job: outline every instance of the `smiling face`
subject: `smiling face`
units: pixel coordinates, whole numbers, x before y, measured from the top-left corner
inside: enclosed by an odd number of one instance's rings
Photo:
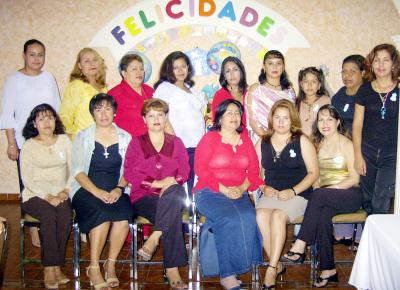
[[[236,130],[240,127],[241,123],[241,116],[240,109],[234,104],[229,104],[225,112],[222,116],[220,120],[221,128],[223,130],[227,130],[231,131]]]
[[[22,54],[25,62],[25,68],[29,70],[37,72],[41,71],[42,67],[44,66],[45,60],[45,50],[43,46],[37,43],[35,43],[28,46],[26,52]]]
[[[80,58],[78,65],[81,70],[83,75],[85,75],[88,79],[93,78],[95,78],[98,72],[99,72],[100,62],[96,54],[90,51],[86,51],[88,52],[84,52]]]
[[[173,63],[173,71],[176,82],[184,82],[188,75],[188,65],[185,60],[184,58],[177,58]]]
[[[137,60],[132,60],[129,64],[126,69],[127,70],[121,72],[125,81],[132,87],[136,88],[140,87],[144,80],[145,73],[143,63],[142,63]]]
[[[291,130],[291,124],[290,113],[288,109],[282,107],[278,107],[275,111],[272,118],[272,125],[274,132],[278,133],[283,134],[289,133]]]
[[[36,117],[34,123],[35,128],[38,130],[38,134],[42,136],[52,136],[55,130],[55,116],[49,111],[43,111],[45,112],[40,112]]]
[[[388,51],[384,50],[378,50],[373,60],[372,65],[372,69],[377,79],[378,78],[382,78],[391,77],[391,75],[393,67],[393,62]]]
[[[100,105],[96,106],[93,111],[93,117],[95,122],[97,126],[104,127],[108,127],[112,125],[114,119],[114,115],[115,113],[114,109],[110,103],[106,101],[103,101]]]
[[[330,110],[322,110],[318,113],[317,122],[317,126],[319,131],[324,137],[328,137],[333,135],[337,133],[338,131],[338,127],[340,123],[340,121],[332,117],[329,111]]]
[[[302,89],[307,97],[309,96],[311,97],[316,95],[321,86],[321,84],[316,75],[312,73],[306,73],[306,74],[303,78],[300,84]]]
[[[362,72],[359,68],[357,64],[353,62],[348,62],[343,65],[342,70],[342,78],[343,82],[346,87],[346,88],[351,89],[358,88],[362,83]]]
[[[264,63],[263,66],[267,79],[270,78],[280,78],[284,70],[284,64],[283,60],[279,58],[275,58],[271,57],[272,58],[267,58]]]
[[[241,77],[241,73],[240,69],[237,64],[233,63],[235,62],[228,61],[225,65],[223,69],[224,76],[229,86],[233,87],[237,87],[239,84]]]
[[[144,118],[144,120],[150,132],[162,132],[164,131],[167,119],[167,115],[162,110],[158,110],[150,109],[147,113]]]

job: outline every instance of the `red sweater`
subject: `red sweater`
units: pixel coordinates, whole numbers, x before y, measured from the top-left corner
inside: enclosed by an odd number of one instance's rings
[[[224,88],[220,88],[215,94],[212,101],[212,119],[214,123],[215,118],[215,114],[219,104],[225,100],[228,99],[234,99],[234,98],[230,93],[229,91]],[[246,116],[245,111],[242,116],[242,123],[244,124],[244,128],[246,128]],[[243,105],[245,104],[245,100],[246,90],[243,95]]]
[[[139,136],[147,133],[147,128],[142,117],[141,112],[142,107],[145,100],[150,99],[153,95],[154,89],[149,86],[142,83],[141,94],[140,96],[135,90],[133,90],[125,80],[122,80],[120,84],[111,89],[108,93],[109,95],[113,96],[118,105],[116,116],[114,122],[121,128],[125,130],[133,136]]]
[[[200,190],[206,187],[215,192],[219,192],[219,182],[227,187],[241,185],[247,177],[251,185],[248,190],[252,191],[257,189],[263,182],[259,176],[260,172],[259,163],[254,147],[246,132],[241,134],[241,144],[236,147],[236,154],[231,145],[222,142],[222,137],[218,131],[212,131],[203,136],[196,149],[194,165],[195,173],[198,177],[198,181],[193,191]]]

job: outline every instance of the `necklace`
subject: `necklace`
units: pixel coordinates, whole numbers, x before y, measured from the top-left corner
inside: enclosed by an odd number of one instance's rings
[[[107,149],[109,149],[107,147],[103,146],[104,150],[104,153],[103,154],[106,159],[108,159],[108,157],[110,154]]]
[[[317,98],[310,104],[307,99],[304,99],[303,102],[307,107],[307,116],[305,120],[306,122],[310,120],[311,118],[311,111],[314,106],[314,105],[317,100]]]
[[[275,151],[275,150],[271,144],[271,148],[273,156],[273,160],[274,164],[278,161],[280,160],[280,156],[282,152],[283,151]]]
[[[266,83],[271,86],[275,88],[280,88],[281,87],[280,83],[279,85],[274,85],[268,82],[268,80],[266,80]]]
[[[381,114],[381,119],[385,119],[386,109],[386,101],[389,94],[389,92],[387,92],[386,95],[379,93],[378,94],[382,103],[382,106],[380,110]]]

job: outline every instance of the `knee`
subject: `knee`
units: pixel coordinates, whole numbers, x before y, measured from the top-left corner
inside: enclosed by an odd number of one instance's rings
[[[265,225],[267,224],[269,219],[270,219],[271,213],[271,211],[270,210],[262,209],[257,209],[256,212],[256,219],[257,223],[260,227]]]
[[[286,224],[287,220],[288,220],[288,216],[284,211],[276,209],[276,210],[273,211],[271,215],[272,223],[279,223]]]

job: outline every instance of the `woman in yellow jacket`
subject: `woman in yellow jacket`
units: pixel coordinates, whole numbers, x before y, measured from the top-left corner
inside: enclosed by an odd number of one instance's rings
[[[93,48],[83,48],[78,54],[76,62],[70,76],[70,81],[65,90],[60,111],[60,117],[66,129],[66,133],[71,137],[72,141],[78,132],[91,126],[94,122],[89,110],[89,103],[93,96],[101,92],[106,93],[107,89],[105,81],[106,77],[106,67],[103,58]]]

